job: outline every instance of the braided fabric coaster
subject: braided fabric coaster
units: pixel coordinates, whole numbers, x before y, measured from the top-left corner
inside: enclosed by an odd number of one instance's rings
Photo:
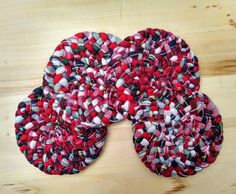
[[[183,88],[188,88],[193,91],[198,90],[199,89],[200,75],[197,57],[194,54],[185,41],[171,33],[164,30],[147,28],[149,29],[140,31],[131,36],[129,36],[119,43],[117,47],[114,49],[114,53],[112,59],[116,65],[121,64],[116,68],[115,68],[112,75],[116,83],[116,89],[113,93],[113,102],[117,107],[122,114],[134,115],[134,109],[138,104],[138,100],[145,96],[152,95],[156,88],[160,86],[173,89],[177,91]]]
[[[15,119],[16,137],[18,146],[29,162],[33,164],[36,167],[48,174],[72,174],[77,173],[93,162],[99,155],[103,147],[107,131],[106,127],[96,128],[80,128],[63,120],[61,116],[54,111],[52,107],[52,100],[47,101],[43,95],[43,87],[38,87],[25,99],[19,103]]]
[[[192,175],[207,167],[216,160],[216,158],[219,153],[223,139],[223,134],[221,117],[214,103],[205,95],[199,92],[186,91],[179,93],[175,93],[165,90],[149,97],[141,100],[135,116],[132,121],[133,133],[133,139],[136,151],[143,162],[151,171],[164,176],[183,176]]]
[[[56,48],[47,65],[45,72],[43,84],[44,88],[44,93],[47,98],[54,100],[53,108],[57,113],[62,115],[62,119],[79,127],[98,127],[105,126],[112,122],[117,122],[124,119],[123,115],[116,111],[115,105],[109,101],[110,88],[115,87],[106,79],[109,75],[108,68],[113,66],[113,62],[111,58],[113,51],[120,39],[110,34],[91,32],[82,32],[63,40]]]

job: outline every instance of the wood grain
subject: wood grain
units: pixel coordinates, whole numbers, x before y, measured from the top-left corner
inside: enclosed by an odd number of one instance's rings
[[[137,1],[116,1],[90,0],[51,1],[41,0],[37,1],[25,0],[19,1],[15,0],[1,1],[0,6],[0,117],[0,194],[23,193],[52,194],[57,193],[110,194],[133,194],[153,193],[171,194],[178,193],[205,194],[214,193],[231,194],[236,193],[236,156],[235,152],[236,142],[236,42],[236,0],[216,0],[200,1],[186,0],[176,1],[172,0],[160,1],[155,0]],[[133,148],[130,121],[125,121],[110,126],[106,145],[100,158],[86,170],[77,175],[68,176],[53,176],[45,175],[26,161],[16,145],[14,130],[14,113],[18,102],[28,94],[34,88],[41,85],[44,67],[55,46],[64,38],[81,31],[103,31],[112,33],[122,38],[146,27],[156,27],[166,29],[180,36],[188,42],[199,58],[202,77],[201,84],[201,90],[212,98],[219,108],[223,116],[225,141],[220,155],[216,162],[210,167],[195,176],[186,178],[164,178],[151,173],[139,160]]]

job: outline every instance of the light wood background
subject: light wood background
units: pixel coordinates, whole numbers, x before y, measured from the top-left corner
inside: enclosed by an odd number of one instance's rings
[[[206,1],[181,0],[125,1],[103,1],[69,0],[53,1],[10,0],[4,1],[0,0],[0,7],[0,181],[0,194],[23,193],[52,194],[56,193],[85,194],[134,194],[155,194],[159,193],[166,194],[180,193],[203,194],[236,194],[236,66],[236,0]],[[173,32],[187,41],[199,58],[202,77],[200,90],[210,96],[219,108],[224,120],[224,141],[222,151],[216,162],[204,171],[194,176],[185,178],[164,178],[151,173],[140,161],[133,148],[130,123],[126,121],[110,126],[106,145],[100,158],[86,170],[77,175],[57,176],[46,175],[28,163],[17,147],[14,132],[14,115],[18,102],[31,92],[33,88],[41,85],[43,70],[53,50],[62,39],[81,31],[103,31],[112,33],[122,38],[146,27],[159,27]]]

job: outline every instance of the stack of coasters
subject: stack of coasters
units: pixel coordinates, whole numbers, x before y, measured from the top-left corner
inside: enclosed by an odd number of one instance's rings
[[[151,171],[164,176],[182,176],[193,175],[214,162],[220,150],[223,139],[223,135],[221,117],[214,103],[205,95],[199,92],[200,75],[199,70],[198,60],[185,41],[169,32],[162,30],[149,28],[126,38],[115,48],[113,59],[121,64],[120,69],[115,69],[113,75],[116,82],[116,88],[114,92],[118,100],[118,111],[125,113],[132,122],[133,134],[133,138],[135,149],[142,161]],[[129,96],[135,97],[129,101]]]
[[[55,49],[45,69],[42,86],[36,89],[24,100],[18,106],[15,126],[18,146],[29,162],[48,174],[72,174],[77,173],[95,160],[102,150],[107,132],[106,126],[114,122],[118,122],[126,118],[132,121],[133,139],[135,149],[143,163],[153,172],[165,176],[182,176],[193,175],[213,163],[219,153],[223,140],[223,129],[222,120],[218,110],[212,101],[204,94],[199,91],[200,76],[198,59],[184,40],[165,30],[148,28],[122,40],[110,34],[91,32],[83,32],[63,40]]]
[[[45,69],[45,73],[43,79],[43,86],[37,88],[25,99],[19,103],[16,113],[15,127],[18,146],[29,162],[46,173],[51,174],[72,174],[77,173],[93,162],[97,158],[103,147],[107,131],[106,125],[112,122],[118,122],[124,118],[108,100],[109,89],[113,85],[105,85],[108,66],[112,66],[111,56],[115,47],[120,39],[110,34],[91,32],[82,32],[63,40],[55,49]]]

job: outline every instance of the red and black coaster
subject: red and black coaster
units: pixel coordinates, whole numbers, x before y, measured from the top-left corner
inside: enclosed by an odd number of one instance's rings
[[[116,88],[112,94],[112,98],[113,102],[121,113],[131,115],[134,113],[134,109],[138,104],[139,99],[153,94],[157,87],[161,86],[178,91],[187,88],[193,91],[199,90],[200,75],[197,56],[195,56],[193,52],[184,40],[165,30],[148,28],[148,29],[140,31],[131,36],[129,36],[119,43],[115,49],[112,58],[117,67],[113,69],[112,78],[116,84]]]
[[[132,121],[133,133],[133,138],[135,149],[142,161],[151,171],[164,176],[183,176],[192,175],[207,167],[217,159],[223,140],[223,126],[221,116],[213,102],[204,94],[197,92],[192,92],[188,90],[185,90],[180,93],[173,93],[173,91],[164,90],[155,95],[147,98],[140,99],[140,104]]]
[[[96,128],[80,128],[73,124],[67,122],[62,119],[62,116],[52,109],[53,100],[46,100],[43,94],[43,87],[40,87],[33,90],[33,92],[25,99],[19,103],[18,108],[16,112],[15,123],[17,143],[22,153],[24,154],[28,161],[41,170],[48,174],[72,174],[77,173],[85,168],[95,160],[99,155],[103,147],[107,131],[106,127]]]
[[[48,99],[54,99],[53,108],[57,113],[62,115],[62,119],[67,122],[76,124],[79,127],[101,127],[113,122],[118,122],[124,118],[122,114],[117,111],[115,105],[109,101],[110,88],[116,87],[106,79],[109,75],[108,68],[113,66],[113,62],[111,58],[113,51],[120,39],[110,34],[91,32],[82,32],[63,40],[56,48],[51,57],[45,69],[44,82],[43,80],[44,94]]]

